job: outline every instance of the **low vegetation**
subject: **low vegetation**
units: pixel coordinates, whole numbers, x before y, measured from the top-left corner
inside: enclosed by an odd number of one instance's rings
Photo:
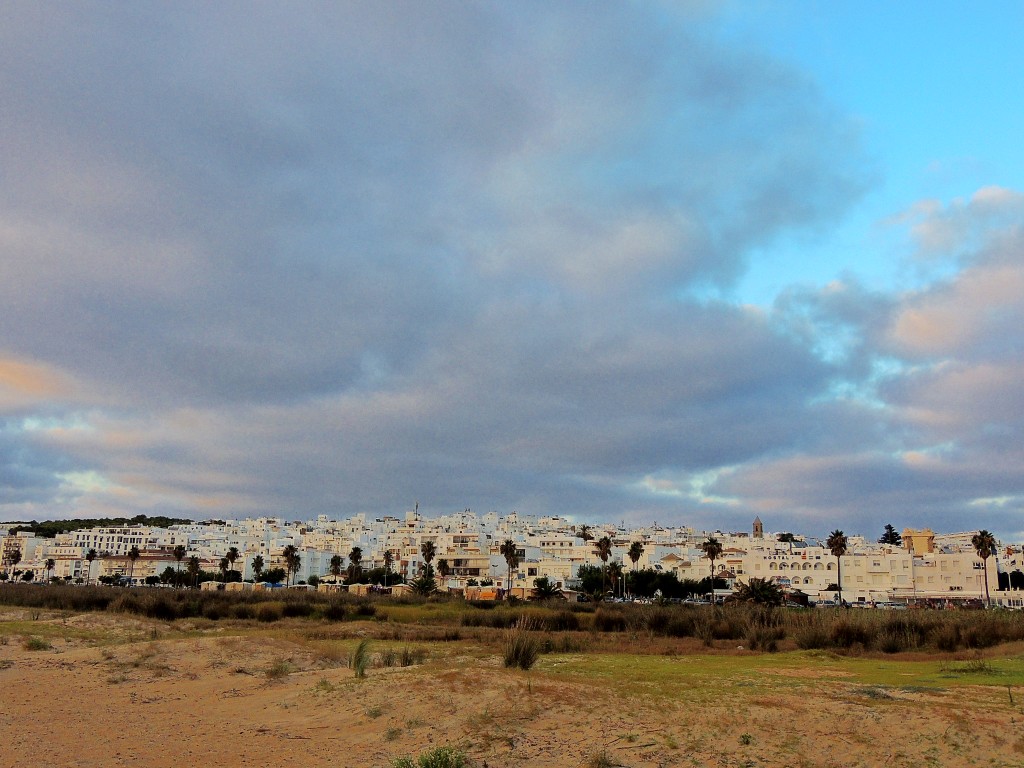
[[[571,636],[620,633],[668,638],[695,638],[710,648],[717,646],[767,652],[783,649],[826,650],[844,653],[866,651],[888,654],[908,651],[945,653],[978,649],[1024,640],[1024,614],[1019,612],[968,610],[947,611],[929,610],[885,611],[830,609],[798,609],[753,602],[718,606],[567,603],[556,600],[524,604],[469,603],[457,598],[391,597],[365,597],[287,590],[259,592],[207,592],[192,590],[123,588],[51,585],[45,588],[20,584],[0,584],[0,605],[72,612],[112,612],[137,615],[163,621],[194,619],[272,623],[291,620],[331,623],[371,620],[384,625],[430,627],[431,639],[449,641],[460,640],[466,631],[502,630],[506,665],[528,669],[538,653],[584,645]]]

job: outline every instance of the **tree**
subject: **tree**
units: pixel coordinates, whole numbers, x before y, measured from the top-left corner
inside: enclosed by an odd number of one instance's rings
[[[234,570],[234,565],[240,555],[239,551],[237,547],[232,546],[228,550],[225,556],[229,564],[232,571]]]
[[[384,585],[386,588],[388,580],[388,575],[390,574],[394,559],[394,557],[390,550],[386,550],[384,553],[383,558],[385,572]]]
[[[414,593],[424,596],[429,596],[436,591],[437,586],[433,576],[433,567],[427,564],[419,576],[410,583]]]
[[[269,583],[276,584],[283,582],[287,578],[287,574],[284,568],[277,567],[273,568],[267,569],[262,572],[262,580]]]
[[[618,584],[623,575],[623,564],[619,561],[613,561],[607,566],[613,594],[618,594]]]
[[[644,545],[639,541],[633,541],[630,546],[627,555],[630,559],[633,565],[634,576],[637,569],[637,564],[644,551]],[[632,589],[630,584],[630,593],[632,596]]]
[[[336,584],[341,575],[343,560],[342,556],[336,554],[331,557],[329,565],[329,572],[334,578]]]
[[[265,562],[263,556],[258,554],[253,559],[252,563],[253,577],[254,582],[262,581],[262,577],[264,572]]]
[[[767,605],[782,605],[784,598],[784,594],[782,588],[772,580],[766,578],[752,577],[745,583],[741,583],[736,589],[734,596],[737,601]]]
[[[607,564],[612,552],[612,542],[609,536],[604,536],[596,542],[595,549],[597,556],[602,560],[605,577],[602,588],[607,589],[607,579],[608,575],[607,568]]]
[[[438,560],[437,571],[438,574],[443,581],[447,579],[448,576],[452,571],[447,559],[442,558]]]
[[[97,558],[98,554],[94,548],[90,548],[85,555],[85,559],[88,563],[87,570],[87,574],[86,583],[88,586],[91,576],[91,566],[93,561]]]
[[[226,583],[227,579],[227,573],[230,563],[228,558],[229,557],[225,556],[220,559],[219,564],[219,569],[221,572],[221,581]]]
[[[972,544],[978,556],[982,559],[983,567],[983,576],[985,584],[986,605],[991,608],[991,602],[987,577],[987,559],[996,553],[996,544],[995,537],[989,532],[983,529],[972,537]]]
[[[436,550],[434,542],[430,541],[424,541],[421,545],[420,549],[422,557],[427,566],[430,566],[431,562],[435,556]]]
[[[585,524],[579,526],[578,530],[576,535],[583,540],[585,544],[594,539],[594,537],[591,531],[591,527]]]
[[[199,557],[194,555],[188,559],[186,569],[189,576],[189,581],[193,588],[198,587],[198,581],[201,569]]]
[[[8,560],[12,574],[17,565],[21,562],[22,556],[20,549],[16,549],[9,555]]]
[[[45,562],[45,568],[47,572],[47,580],[50,580],[52,577],[52,572],[54,569],[56,564],[54,558],[48,558]]]
[[[604,569],[598,566],[586,564],[582,564],[578,568],[576,576],[580,584],[580,591],[594,598],[598,598],[602,595],[604,580]]]
[[[301,561],[297,549],[294,545],[290,544],[284,547],[282,551],[282,557],[284,561],[287,575],[287,582],[290,586],[292,575],[297,571]]]
[[[627,554],[633,565],[634,571],[636,570],[636,564],[642,556],[644,551],[644,545],[639,541],[633,541],[630,546]]]
[[[878,543],[894,546],[902,546],[902,535],[890,524],[886,524],[882,536],[878,539]]]
[[[842,530],[836,529],[831,533],[826,541],[826,547],[830,550],[831,554],[837,558],[837,572],[838,602],[842,606],[841,577],[841,557],[846,554],[848,547],[848,539]]]
[[[348,578],[349,582],[356,582],[361,576],[362,549],[357,546],[352,548],[348,556],[350,562],[348,570]]]
[[[516,544],[512,539],[506,539],[500,547],[499,552],[504,558],[506,562],[508,571],[506,592],[510,594],[511,589],[512,571],[518,567],[519,563],[518,552]]]
[[[141,553],[137,546],[134,546],[129,550],[128,557],[130,563],[129,578],[129,585],[131,585],[133,578],[134,567],[135,563],[139,558]]]
[[[779,533],[776,540],[780,543],[788,543],[788,548],[790,555],[792,552],[792,546],[796,539],[793,533],[789,532]]]
[[[561,596],[561,590],[552,582],[546,577],[539,577],[534,580],[533,598],[537,600],[542,600],[555,598]]]
[[[187,553],[186,546],[179,544],[173,548],[172,552],[177,564],[176,567],[176,576],[175,580],[176,586],[180,586],[180,572],[181,564]]]
[[[715,561],[719,558],[723,551],[723,546],[715,537],[710,537],[700,546],[705,556],[710,562],[711,593],[712,601],[714,601],[714,567]]]

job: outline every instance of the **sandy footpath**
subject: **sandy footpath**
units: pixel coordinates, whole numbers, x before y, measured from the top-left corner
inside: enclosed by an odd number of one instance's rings
[[[971,687],[935,691],[872,690],[832,677],[788,673],[769,688],[732,680],[651,692],[586,676],[587,655],[545,656],[531,674],[503,669],[495,655],[460,652],[457,642],[415,666],[374,667],[358,681],[342,656],[281,630],[234,631],[228,626],[186,638],[168,636],[163,626],[106,614],[60,618],[67,626],[122,638],[117,644],[53,635],[50,648],[28,649],[23,635],[8,635],[0,650],[0,767],[202,766],[390,766],[392,759],[448,743],[466,750],[480,767],[601,765],[646,766],[1024,766],[1024,710],[991,688]]]

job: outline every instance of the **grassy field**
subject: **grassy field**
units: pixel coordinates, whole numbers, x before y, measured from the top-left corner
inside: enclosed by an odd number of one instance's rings
[[[0,608],[0,737],[13,764],[176,766],[189,757],[226,765],[313,763],[386,767],[444,746],[476,766],[815,766],[1024,766],[1024,642],[1015,639],[944,650],[926,638],[991,622],[984,637],[1012,637],[1020,621],[1013,615],[989,613],[888,616],[866,612],[766,612],[749,609],[680,609],[543,606],[479,608],[456,602],[343,603],[338,611],[302,597],[299,610],[278,598],[273,620],[257,618],[258,602],[242,601],[252,618],[237,618],[232,604],[177,596],[193,615],[161,619],[146,614],[153,593],[108,590],[91,611],[26,605],[50,588],[34,588],[16,604]],[[781,628],[772,651],[750,649],[747,639],[767,627]],[[514,639],[534,650],[527,668],[504,665]],[[831,637],[829,648],[801,648],[797,638],[811,629]],[[917,640],[895,651],[878,640],[897,630]],[[672,634],[673,621],[699,630]],[[45,600],[84,599],[52,592]]]

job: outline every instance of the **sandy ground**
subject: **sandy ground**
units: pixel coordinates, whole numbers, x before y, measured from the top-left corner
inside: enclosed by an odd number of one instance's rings
[[[0,643],[0,766],[138,766],[176,768],[180,766],[390,766],[394,758],[448,743],[463,749],[481,766],[808,766],[1024,766],[1024,690],[1011,705],[1007,692],[985,686],[933,691],[864,688],[834,675],[789,670],[767,686],[729,679],[651,688],[588,676],[586,654],[545,656],[531,674],[504,669],[496,656],[465,641],[449,643],[416,666],[372,667],[365,679],[356,679],[336,645],[309,639],[307,630],[208,627],[191,637],[180,637],[180,628],[103,614],[39,619],[51,622],[50,648],[25,648],[25,635],[8,633]],[[360,634],[359,625],[346,625],[346,631]]]

